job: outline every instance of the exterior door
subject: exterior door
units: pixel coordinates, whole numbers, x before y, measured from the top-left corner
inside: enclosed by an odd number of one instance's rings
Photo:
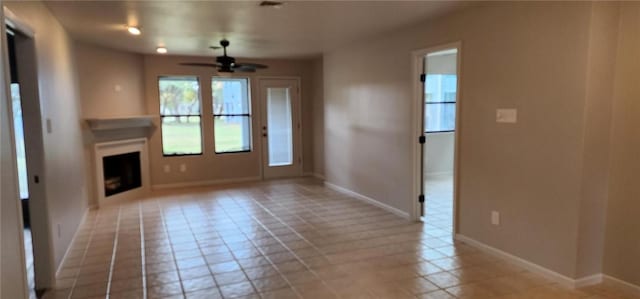
[[[302,175],[301,155],[300,106],[299,83],[298,79],[260,79],[260,85],[261,123],[263,174],[263,178],[293,177]]]

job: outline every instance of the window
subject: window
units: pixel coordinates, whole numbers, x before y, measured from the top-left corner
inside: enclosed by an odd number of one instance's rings
[[[457,75],[435,74],[429,74],[426,76],[425,89],[425,132],[429,133],[440,132],[449,132],[455,130],[456,100]]]
[[[250,105],[248,85],[248,80],[244,78],[212,78],[212,87],[215,151],[217,153],[222,153],[245,152],[251,151],[251,122]]]
[[[197,77],[161,77],[159,80],[159,90],[161,123],[163,154],[166,156],[189,155],[195,155],[202,154],[201,119],[201,107],[199,89],[199,85]]]

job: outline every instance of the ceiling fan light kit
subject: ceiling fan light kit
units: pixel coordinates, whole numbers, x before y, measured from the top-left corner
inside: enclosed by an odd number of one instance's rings
[[[229,75],[235,72],[254,72],[258,69],[266,69],[268,66],[259,64],[251,63],[236,63],[235,58],[227,55],[227,48],[230,44],[228,40],[221,40],[220,43],[222,50],[223,48],[223,55],[216,57],[215,63],[181,63],[181,65],[191,66],[210,67],[216,68],[219,75]],[[219,49],[220,47],[210,47],[213,49]]]

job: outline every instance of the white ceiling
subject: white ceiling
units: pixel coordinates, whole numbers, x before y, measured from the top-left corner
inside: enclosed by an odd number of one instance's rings
[[[288,58],[314,56],[348,42],[382,33],[446,13],[465,5],[460,2],[395,1],[289,1],[280,9],[258,6],[258,1],[46,1],[47,6],[74,38],[113,48],[140,53],[153,53],[158,45],[166,46],[171,54],[209,56],[220,53],[207,48],[212,45],[218,45],[219,39],[226,38],[230,40],[229,55],[256,58]],[[126,31],[126,25],[136,25],[142,27],[142,36],[131,36]]]

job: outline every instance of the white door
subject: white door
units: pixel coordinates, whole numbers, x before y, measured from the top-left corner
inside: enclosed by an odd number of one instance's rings
[[[292,177],[302,175],[300,139],[300,106],[299,83],[297,79],[260,79],[260,86],[261,126],[263,166],[263,178]]]

